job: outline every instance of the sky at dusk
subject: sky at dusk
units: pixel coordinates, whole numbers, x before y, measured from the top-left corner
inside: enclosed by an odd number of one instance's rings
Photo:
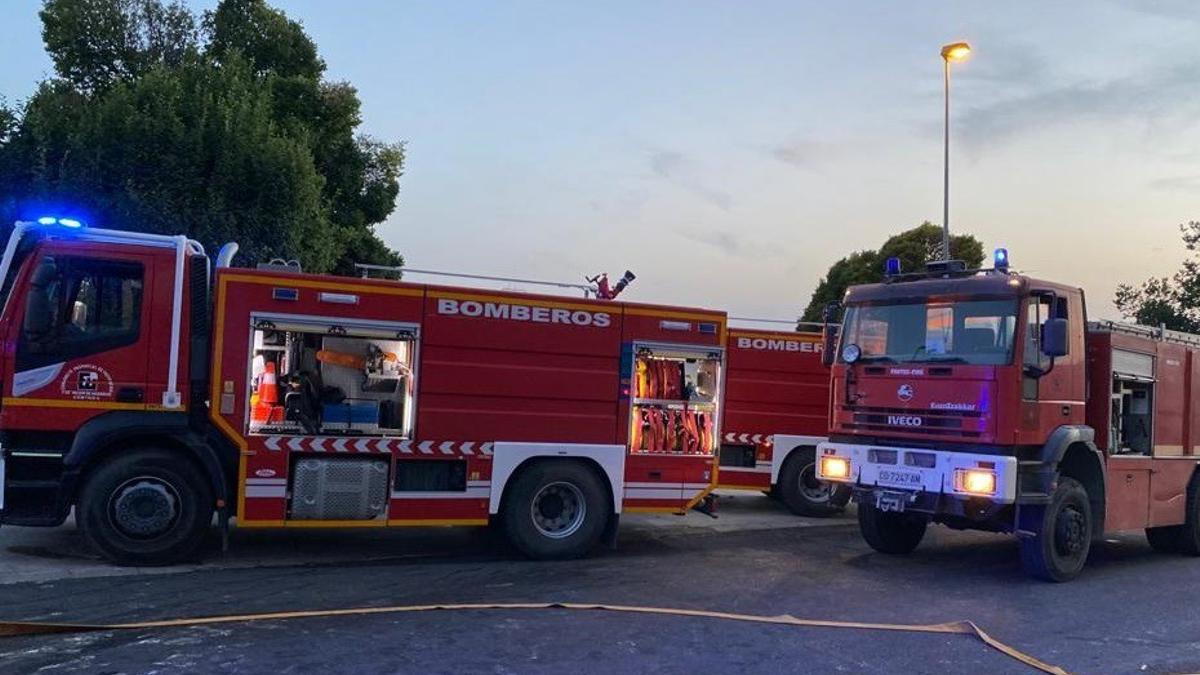
[[[363,132],[382,140],[407,142],[408,156],[397,209],[378,231],[414,267],[574,281],[586,273],[632,269],[638,276],[627,299],[725,308],[733,315],[794,318],[831,262],[854,250],[878,247],[887,236],[926,220],[940,223],[942,203],[942,43],[967,39],[974,48],[973,57],[953,70],[951,228],[1009,249],[1014,268],[1086,288],[1092,317],[1116,318],[1111,299],[1115,284],[1173,272],[1185,255],[1177,225],[1200,215],[1200,5],[1192,0],[1041,2],[434,2],[279,0],[272,3],[303,23],[328,64],[328,77],[356,85],[363,103]],[[41,44],[37,2],[10,0],[0,5],[0,95],[17,103],[53,70]],[[189,2],[199,10],[216,2]]]

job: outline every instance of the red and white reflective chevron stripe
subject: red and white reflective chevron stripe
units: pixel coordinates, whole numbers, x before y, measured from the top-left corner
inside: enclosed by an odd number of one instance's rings
[[[301,436],[268,436],[264,444],[268,450],[278,451],[285,449],[298,452],[333,453],[353,454],[358,453],[372,453],[383,454],[396,453],[410,455],[445,456],[491,456],[493,446],[492,442],[458,441],[415,441],[404,439],[386,438],[311,437]]]
[[[751,434],[729,432],[723,435],[725,443],[752,444],[759,444],[772,445],[773,435],[767,434]]]

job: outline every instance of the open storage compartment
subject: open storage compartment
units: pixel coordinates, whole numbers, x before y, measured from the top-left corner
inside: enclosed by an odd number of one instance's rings
[[[250,343],[249,433],[256,434],[323,435],[413,437],[417,332],[415,326],[377,323],[366,324],[305,317],[255,316]]]
[[[681,455],[713,455],[719,443],[721,353],[705,348],[671,347],[640,345],[635,348],[632,383],[633,391],[630,425],[630,449],[631,453]]]

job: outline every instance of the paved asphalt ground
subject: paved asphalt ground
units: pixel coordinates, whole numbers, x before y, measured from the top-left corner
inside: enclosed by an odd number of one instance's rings
[[[743,495],[722,499],[722,517],[714,521],[700,515],[626,518],[619,548],[578,562],[542,563],[520,559],[479,530],[236,532],[230,554],[211,552],[201,563],[153,571],[109,567],[86,556],[73,530],[0,529],[0,619],[114,622],[222,614],[432,603],[523,602],[581,602],[668,607],[871,622],[934,623],[970,618],[998,639],[1049,662],[1077,672],[1194,672],[1200,669],[1200,560],[1152,553],[1141,535],[1121,536],[1101,546],[1081,580],[1056,586],[1024,578],[1012,539],[933,528],[920,549],[905,559],[872,553],[848,518],[820,521],[794,518],[765,498]],[[341,672],[504,673],[955,672],[1027,672],[1024,667],[966,635],[938,635],[764,625],[711,619],[561,610],[504,610],[333,617],[36,637],[0,638],[0,671],[7,673]]]

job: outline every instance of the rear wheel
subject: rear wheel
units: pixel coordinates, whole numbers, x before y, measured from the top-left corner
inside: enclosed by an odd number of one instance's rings
[[[189,459],[179,454],[155,448],[139,448],[124,452],[105,460],[89,474],[77,500],[77,520],[84,537],[94,549],[113,562],[131,565],[165,565],[177,562],[194,552],[211,526],[214,506],[211,488],[206,477]]]
[[[822,517],[833,515],[842,511],[850,496],[849,490],[817,480],[814,448],[798,448],[790,453],[781,469],[775,489],[780,499],[792,513],[803,516]]]
[[[909,554],[919,545],[926,531],[928,522],[924,517],[913,514],[886,512],[868,503],[858,503],[858,519],[862,535],[868,544],[878,552],[890,554]]]
[[[590,551],[600,539],[611,514],[604,486],[594,472],[581,464],[570,462],[541,462],[527,467],[516,476],[503,504],[502,519],[509,538],[515,547],[529,557],[539,559],[566,559],[579,557]]]
[[[1156,551],[1163,553],[1178,553],[1180,550],[1180,540],[1183,533],[1183,526],[1167,526],[1163,527],[1154,527],[1145,529],[1145,533],[1150,546]]]
[[[1072,580],[1081,572],[1090,550],[1092,527],[1092,514],[1087,492],[1080,482],[1068,477],[1061,477],[1048,505],[1022,508],[1023,527],[1035,534],[1019,540],[1023,568],[1029,575],[1048,581],[1060,582]]]

